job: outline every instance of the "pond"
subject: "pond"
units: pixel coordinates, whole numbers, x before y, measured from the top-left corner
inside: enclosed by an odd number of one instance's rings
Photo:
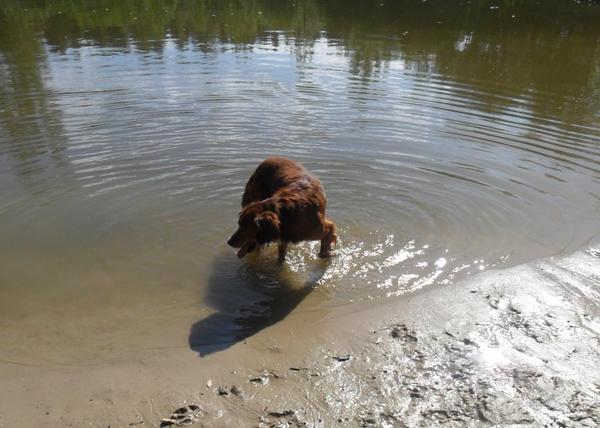
[[[600,6],[562,1],[393,1],[336,0],[160,1],[128,0],[34,1],[3,0],[0,7],[0,359],[29,364],[77,365],[126,358],[154,349],[189,347],[202,355],[223,349],[283,319],[292,311],[303,311],[309,325],[405,296],[424,287],[447,287],[476,273],[576,250],[600,233]],[[235,228],[244,184],[260,161],[274,154],[298,160],[321,179],[328,196],[328,215],[338,224],[340,241],[331,261],[318,260],[316,244],[306,243],[291,249],[287,263],[278,267],[274,248],[240,261],[225,243]]]

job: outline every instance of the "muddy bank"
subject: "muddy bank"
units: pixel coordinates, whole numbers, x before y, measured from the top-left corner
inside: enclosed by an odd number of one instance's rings
[[[531,264],[482,274],[460,284],[429,289],[379,307],[310,325],[301,311],[222,352],[201,359],[186,349],[171,349],[144,360],[87,369],[51,371],[41,368],[11,367],[5,362],[0,368],[4,384],[0,399],[0,426],[174,426],[192,424],[199,426],[451,426],[510,425],[599,426],[600,414],[600,252],[591,250],[568,257],[544,260]]]
[[[368,313],[361,320],[351,317],[338,321],[345,327],[332,343],[318,347],[303,358],[298,355],[289,355],[290,367],[278,366],[278,370],[257,370],[253,376],[231,378],[236,384],[223,385],[197,403],[202,410],[193,420],[200,424],[217,425],[243,424],[261,426],[419,426],[512,425],[599,426],[600,418],[600,323],[598,318],[600,297],[600,260],[596,251],[557,260],[546,260],[533,264],[482,275],[458,286],[425,291],[386,308]],[[164,425],[177,421],[176,417],[162,421]],[[390,314],[389,319],[380,319],[383,313]]]

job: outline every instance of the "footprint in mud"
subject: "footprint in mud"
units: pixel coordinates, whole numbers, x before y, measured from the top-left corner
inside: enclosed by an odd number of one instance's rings
[[[393,338],[400,339],[404,342],[417,342],[418,340],[415,332],[410,330],[403,324],[399,324],[391,327],[391,335]]]
[[[556,336],[553,330],[551,321],[547,320],[540,323],[531,318],[521,306],[522,302],[517,301],[501,292],[483,295],[491,308],[498,311],[504,325],[508,328],[513,328],[519,331],[526,336],[534,340],[538,343],[544,343],[544,341],[552,336]],[[537,302],[533,301],[534,305]]]
[[[167,418],[162,419],[160,424],[160,428],[169,427],[174,427],[193,424],[198,421],[202,413],[202,411],[199,406],[191,404],[187,406],[181,407],[176,410]]]
[[[260,417],[258,426],[262,428],[291,427],[306,427],[309,425],[307,423],[299,419],[295,411],[290,409],[285,410],[277,411],[271,411]]]
[[[275,372],[271,371],[264,371],[263,373],[257,376],[251,377],[249,380],[250,383],[256,385],[268,385],[271,381],[276,380],[281,378],[281,376]],[[290,368],[290,370],[296,369],[297,368]]]
[[[399,324],[391,327],[391,336],[395,339],[400,340],[403,345],[404,350],[407,357],[414,361],[417,366],[422,366],[425,358],[424,354],[417,348],[418,338],[415,331],[410,330],[405,324]]]
[[[505,297],[503,293],[500,293],[496,295],[489,294],[485,294],[484,297],[487,301],[490,307],[496,310],[498,310],[503,306],[505,305],[505,301],[504,297]]]
[[[600,248],[591,248],[586,252],[590,255],[594,257],[600,258]]]

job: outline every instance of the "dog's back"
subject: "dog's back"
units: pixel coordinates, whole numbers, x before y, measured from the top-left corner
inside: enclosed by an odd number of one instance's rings
[[[317,178],[312,175],[301,165],[289,159],[278,157],[271,157],[261,163],[247,182],[242,199],[242,208],[253,202],[264,200],[271,197],[283,189],[289,188],[290,192],[317,192],[325,195],[320,183]]]

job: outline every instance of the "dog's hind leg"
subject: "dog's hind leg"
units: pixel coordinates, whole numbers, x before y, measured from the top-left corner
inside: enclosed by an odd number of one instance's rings
[[[281,263],[285,261],[286,254],[287,248],[287,242],[279,242],[278,247],[278,262]]]
[[[321,244],[319,254],[319,258],[326,258],[331,256],[331,245],[337,243],[337,239],[336,230],[335,224],[331,221],[325,217],[324,222],[324,235],[321,240]]]

